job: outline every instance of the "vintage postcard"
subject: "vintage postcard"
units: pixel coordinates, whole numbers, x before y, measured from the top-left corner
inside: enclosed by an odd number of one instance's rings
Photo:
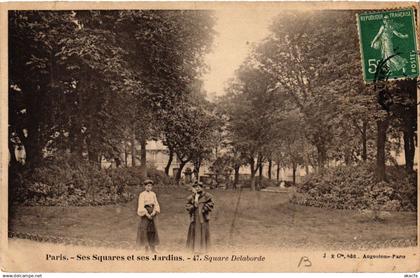
[[[217,2],[22,2],[1,4],[1,118],[1,270],[5,273],[28,272],[394,272],[415,273],[420,271],[418,236],[418,83],[419,67],[418,2]]]

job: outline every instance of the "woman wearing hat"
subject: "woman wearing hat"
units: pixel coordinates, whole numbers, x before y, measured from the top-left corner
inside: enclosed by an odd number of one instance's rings
[[[155,247],[159,244],[159,240],[155,218],[158,213],[160,213],[160,207],[156,195],[152,190],[154,182],[151,180],[144,181],[145,190],[139,194],[137,214],[141,217],[138,227],[136,245],[138,249],[142,248],[144,247],[147,253],[150,250],[155,253],[156,251]]]
[[[195,182],[193,186],[193,194],[188,197],[187,201],[186,208],[189,213],[190,217],[190,223],[187,238],[187,248],[196,253],[203,253],[207,251],[209,247],[210,243],[209,216],[214,207],[213,196],[203,190],[203,184],[200,182]]]
[[[398,25],[400,25],[391,20],[387,14],[383,18],[383,23],[380,28],[377,34],[374,38],[371,43],[371,47],[376,49],[381,50],[382,58],[386,63],[390,72],[397,72],[401,70],[405,73],[405,67],[407,63],[407,59],[404,58],[396,53],[396,48],[399,46],[394,46],[393,41],[394,37],[397,37],[401,39],[407,39],[409,34],[403,34],[397,31]]]

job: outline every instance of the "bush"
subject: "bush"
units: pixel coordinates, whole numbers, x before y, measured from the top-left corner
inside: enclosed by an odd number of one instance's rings
[[[155,184],[159,186],[160,185],[164,186],[169,185],[175,185],[176,183],[174,178],[172,177],[167,176],[164,172],[152,167],[149,167],[147,171],[147,176],[155,182]]]
[[[115,168],[107,169],[106,172],[114,182],[114,183],[121,184],[127,186],[137,186],[142,184],[144,180],[143,179],[140,174],[140,169],[137,167],[132,167],[130,168]]]
[[[261,184],[260,189],[269,187],[278,186],[278,183],[275,179],[271,179],[271,180],[265,177],[262,177],[261,180]],[[248,180],[244,178],[239,180],[239,182],[242,188],[249,188],[251,187],[251,183],[250,176],[248,176]],[[259,176],[255,176],[255,184],[256,188],[258,187],[259,179],[260,179]]]
[[[297,193],[292,198],[292,202],[305,205],[338,209],[354,209],[380,211],[415,211],[417,206],[417,184],[416,173],[407,173],[403,167],[388,167],[387,172],[388,182],[376,182],[375,177],[374,165],[366,164],[355,166],[343,166],[326,169],[321,174],[312,174],[308,176],[302,184],[298,185],[296,189]]]
[[[107,174],[110,176],[114,183],[123,184],[127,186],[138,186],[143,184],[144,179],[141,175],[141,167],[124,167],[122,168],[112,168],[107,170]],[[151,167],[147,167],[147,178],[153,180],[157,186],[163,186],[176,184],[173,178],[168,176],[162,171],[156,170],[158,169]]]
[[[129,187],[142,185],[144,180],[141,176],[141,172],[139,167],[109,169],[100,169],[97,165],[84,160],[76,159],[70,155],[52,159],[44,161],[42,165],[33,170],[22,167],[10,171],[9,194],[11,203],[16,203],[28,205],[64,206],[73,205],[77,206],[102,205],[122,203],[132,200],[134,197]],[[172,179],[168,177],[164,173],[153,168],[148,168],[148,177],[154,180],[157,185],[167,185],[173,183]]]
[[[11,174],[11,178],[9,183],[11,202],[26,205],[64,206],[71,205],[80,206],[113,204],[132,200],[134,196],[130,193],[126,191],[125,185],[113,180],[106,172],[95,165],[86,161],[81,161],[69,156],[66,156],[58,158],[52,159],[46,161],[37,168],[32,170],[23,168]]]

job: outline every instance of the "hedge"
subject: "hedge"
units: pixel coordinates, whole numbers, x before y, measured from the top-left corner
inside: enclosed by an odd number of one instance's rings
[[[53,206],[66,206],[70,205],[79,206],[90,206],[123,203],[130,201],[135,197],[129,187],[142,185],[143,180],[139,167],[107,169],[101,169],[96,165],[84,160],[80,160],[70,157],[54,158],[47,161],[35,169],[29,169],[22,167],[18,170],[10,171],[9,180],[9,202],[13,204],[18,204],[32,206],[38,205]],[[152,168],[148,168],[148,178],[152,179],[158,184],[168,184],[172,183],[172,179],[168,177],[162,172]]]
[[[296,187],[296,194],[293,195],[291,201],[298,204],[336,209],[351,209],[387,211],[416,211],[417,205],[417,176],[416,172],[409,173],[402,167],[387,167],[387,182],[377,182],[375,176],[375,167],[371,164],[362,164],[355,166],[342,166],[325,169],[322,173],[312,174],[305,178],[304,182]]]

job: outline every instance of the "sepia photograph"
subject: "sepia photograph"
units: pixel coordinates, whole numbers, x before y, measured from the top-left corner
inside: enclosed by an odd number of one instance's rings
[[[2,271],[81,272],[254,272],[337,271],[416,272],[420,270],[418,240],[418,174],[417,99],[419,67],[418,58],[418,5],[413,2],[343,5],[325,2],[318,7],[305,3],[238,3],[171,5],[151,3],[143,8],[121,4],[99,7],[70,3],[61,6],[2,6],[1,30],[6,30],[1,47],[7,72],[2,71],[4,108],[3,140],[2,199],[8,208],[2,214],[3,228]]]

